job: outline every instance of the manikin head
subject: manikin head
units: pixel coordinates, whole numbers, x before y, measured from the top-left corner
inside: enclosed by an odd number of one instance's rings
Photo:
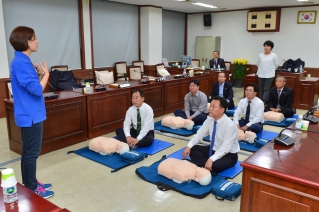
[[[197,181],[200,185],[205,186],[210,184],[212,177],[211,172],[206,169],[202,167],[197,167],[195,171],[195,181]]]

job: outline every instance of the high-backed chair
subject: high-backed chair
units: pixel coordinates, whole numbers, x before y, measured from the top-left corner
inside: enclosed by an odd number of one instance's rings
[[[55,70],[56,69],[60,71],[69,71],[69,70],[67,65],[57,65],[55,66],[51,66],[51,71]]]
[[[230,70],[231,64],[232,63],[228,61],[224,61],[226,68],[226,70]]]
[[[139,66],[130,66],[129,69],[129,73],[130,79],[142,79],[141,67]]]
[[[126,81],[127,79],[128,74],[127,73],[127,66],[126,62],[119,62],[115,63],[115,79],[116,81],[121,80],[122,80]]]
[[[200,67],[200,60],[198,59],[192,59],[192,66]]]
[[[134,66],[140,66],[141,75],[143,76],[144,74],[144,61],[133,61],[132,64]]]
[[[102,85],[114,83],[114,79],[113,72],[111,71],[106,70],[108,69],[102,70],[97,69],[93,72],[95,72],[95,84],[99,84]]]

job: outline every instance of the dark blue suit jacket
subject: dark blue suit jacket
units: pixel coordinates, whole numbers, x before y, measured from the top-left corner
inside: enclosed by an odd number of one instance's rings
[[[292,105],[294,101],[294,93],[292,89],[288,87],[284,86],[283,90],[281,93],[279,100],[280,108],[283,109],[288,108],[292,108]],[[271,108],[276,108],[276,107],[278,103],[278,92],[276,87],[274,87],[270,89],[270,90],[268,102],[268,107]]]
[[[228,109],[230,109],[234,108],[233,93],[232,84],[230,83],[225,81],[224,84],[223,97],[228,100],[229,100],[228,105]],[[213,85],[213,88],[211,94],[211,96],[212,100],[215,96],[219,96],[219,82],[215,82]]]
[[[224,64],[224,59],[220,58],[219,58],[217,60],[217,66],[219,64],[220,66],[220,68],[225,68],[226,70],[225,62]],[[214,59],[212,59],[209,61],[210,67],[211,68],[213,68],[214,66]],[[216,67],[216,69],[217,68],[219,67]]]

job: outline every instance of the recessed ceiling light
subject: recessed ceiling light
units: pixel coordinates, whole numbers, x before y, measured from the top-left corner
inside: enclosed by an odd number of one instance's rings
[[[172,1],[184,2],[188,0],[186,0],[174,0]]]
[[[195,3],[191,3],[191,4],[204,7],[209,8],[219,8],[216,6],[210,5],[202,3],[197,2]]]
[[[306,2],[310,0],[308,0],[296,0],[300,2]]]

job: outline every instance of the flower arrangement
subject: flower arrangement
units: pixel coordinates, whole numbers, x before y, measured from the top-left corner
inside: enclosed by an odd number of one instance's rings
[[[235,79],[244,79],[246,75],[246,73],[249,68],[246,68],[247,62],[249,62],[245,59],[234,59],[234,69],[232,75],[234,80]]]

